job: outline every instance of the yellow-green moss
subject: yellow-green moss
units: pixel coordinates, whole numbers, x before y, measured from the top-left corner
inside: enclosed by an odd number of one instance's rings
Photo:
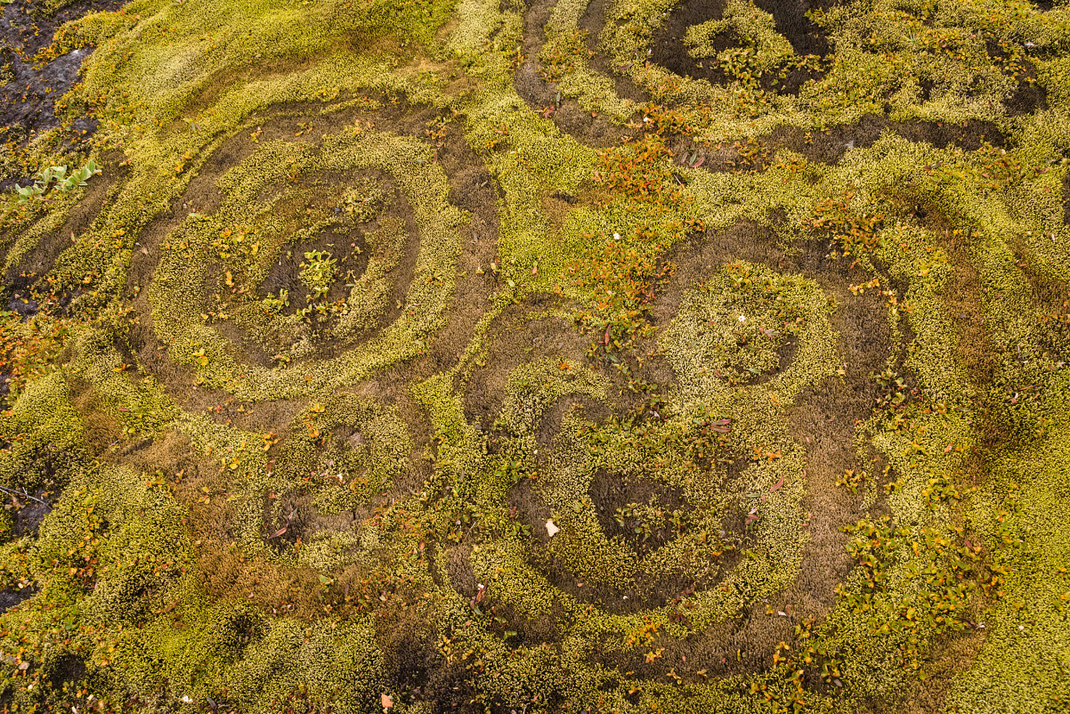
[[[71,394],[66,380],[61,373],[53,373],[30,383],[0,423],[6,446],[0,454],[0,478],[8,488],[33,489],[62,485],[81,470],[87,464],[89,457],[85,445],[85,428],[80,416],[71,403]]]
[[[1067,702],[1065,483],[1068,244],[1062,193],[1070,148],[1064,58],[1070,23],[1065,6],[1043,12],[1022,0],[879,0],[811,12],[832,53],[820,60],[797,58],[773,16],[742,0],[678,37],[696,60],[718,59],[730,70],[722,83],[676,75],[649,58],[677,0],[610,0],[589,57],[587,0],[540,3],[549,20],[524,39],[528,3],[478,0],[297,3],[144,0],[65,26],[51,51],[97,45],[69,107],[96,110],[98,154],[112,153],[102,207],[73,239],[63,233],[83,193],[25,204],[0,196],[0,228],[9,272],[58,234],[64,250],[36,287],[48,319],[71,321],[71,333],[0,418],[0,480],[10,490],[68,485],[35,535],[17,519],[2,524],[0,566],[3,587],[36,594],[0,616],[0,697],[28,710],[86,705],[84,689],[118,711],[136,701],[167,711],[240,710],[429,711],[453,702],[517,711],[869,711],[902,708],[928,675],[950,711],[1059,711]],[[880,370],[845,386],[879,394],[848,431],[858,468],[840,482],[865,493],[839,515],[853,568],[833,592],[802,593],[823,603],[813,623],[784,612],[813,546],[807,509],[829,482],[812,478],[816,446],[788,420],[853,370],[843,362],[848,342],[869,337],[838,331],[839,295],[873,298],[873,328],[890,337]],[[207,592],[214,560],[277,569],[313,603],[295,617],[237,591]],[[743,658],[696,672],[700,633],[758,621],[763,607],[790,626]],[[520,324],[575,337],[574,317],[587,334],[588,357],[549,354],[496,365],[499,343],[522,355]],[[637,141],[599,151],[562,118],[572,101]],[[539,72],[563,105],[541,115],[517,91],[519,67]],[[831,146],[853,123],[872,113],[888,124],[872,144]],[[114,442],[89,438],[83,409],[101,409],[123,429]],[[962,126],[962,146],[912,142],[899,133],[945,129]],[[981,641],[978,655],[949,667],[944,647],[966,633]],[[496,215],[469,216],[457,206],[487,203],[458,193],[487,185]],[[360,275],[347,273],[341,235],[361,237]],[[789,68],[810,72],[796,95],[767,82]],[[769,243],[744,257],[719,248],[743,233]],[[629,492],[616,512],[594,494],[607,481]],[[264,286],[283,266],[297,276],[293,296]],[[449,138],[405,112],[455,118]],[[11,316],[4,335],[22,346],[29,323]],[[221,520],[205,542],[201,494]],[[1048,108],[1030,106],[1032,64]],[[840,158],[812,162],[806,136]],[[30,152],[41,163],[60,159],[45,140]],[[475,399],[495,417],[488,429],[470,414]],[[978,124],[995,143],[967,150]],[[741,35],[738,47],[715,51],[724,32]],[[476,229],[498,228],[493,255]],[[556,296],[506,325],[505,314]],[[170,454],[151,470],[140,452]],[[755,150],[753,162],[715,160]],[[617,95],[630,82],[640,101]]]

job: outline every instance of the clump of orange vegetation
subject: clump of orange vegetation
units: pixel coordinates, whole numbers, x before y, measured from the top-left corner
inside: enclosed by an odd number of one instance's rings
[[[705,230],[704,222],[690,215],[692,197],[682,190],[682,183],[671,167],[671,153],[660,136],[646,135],[640,139],[601,152],[599,169],[594,180],[611,192],[606,204],[613,205],[615,195],[627,197],[627,218],[635,227],[624,234],[589,235],[589,253],[572,268],[576,285],[592,291],[597,300],[580,317],[580,324],[600,334],[600,348],[608,355],[625,351],[634,344],[635,339],[649,334],[648,310],[660,287],[672,276],[675,267],[663,257],[671,246],[691,233]]]

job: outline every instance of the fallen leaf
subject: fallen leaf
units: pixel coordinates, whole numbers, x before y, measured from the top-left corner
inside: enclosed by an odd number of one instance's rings
[[[730,419],[721,419],[711,422],[710,426],[715,431],[721,433],[730,433]]]
[[[394,703],[392,696],[391,696],[382,692],[381,697],[381,704],[383,708],[384,712],[389,710],[393,707]]]
[[[548,535],[551,538],[558,533],[560,529],[555,525],[552,519],[548,519],[545,525]]]

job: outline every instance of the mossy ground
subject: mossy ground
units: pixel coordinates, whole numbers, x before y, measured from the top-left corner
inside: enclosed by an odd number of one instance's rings
[[[138,0],[62,24],[37,62],[93,47],[79,83],[56,106],[61,125],[20,144],[0,162],[0,180],[23,182],[48,166],[102,166],[83,186],[49,184],[38,197],[0,194],[6,311],[0,316],[0,488],[0,711],[489,712],[1060,712],[1070,706],[1070,510],[1070,288],[1070,6],[1014,0],[873,0],[869,2],[614,0],[358,0],[311,2]],[[91,117],[96,133],[74,145],[64,137]],[[33,5],[46,15],[78,5]]]

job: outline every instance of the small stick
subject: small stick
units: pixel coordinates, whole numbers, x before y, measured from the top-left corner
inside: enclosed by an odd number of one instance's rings
[[[0,485],[0,491],[12,495],[30,499],[42,505],[48,506],[49,504],[43,500],[28,494],[24,491],[20,492]]]

